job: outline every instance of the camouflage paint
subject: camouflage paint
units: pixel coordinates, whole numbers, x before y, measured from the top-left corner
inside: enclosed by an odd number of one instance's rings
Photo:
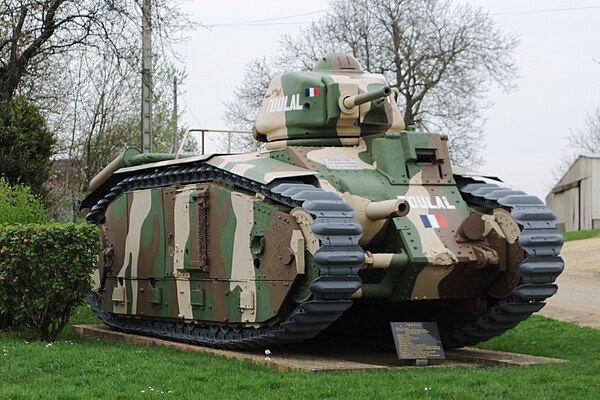
[[[518,245],[519,227],[506,212],[499,210],[481,217],[486,228],[481,238],[467,240],[459,234],[459,227],[477,209],[470,209],[461,197],[452,174],[445,136],[406,131],[392,94],[346,109],[342,99],[380,89],[386,84],[384,76],[363,72],[350,57],[322,59],[314,70],[284,74],[271,81],[256,122],[254,136],[268,143],[270,151],[250,154],[207,156],[157,162],[118,170],[115,175],[177,166],[204,163],[263,185],[286,180],[310,182],[337,194],[354,208],[354,218],[362,225],[363,235],[359,242],[367,254],[365,266],[359,273],[364,283],[356,298],[381,298],[400,303],[448,299],[476,300],[482,293],[504,299],[517,284],[523,252]],[[151,316],[242,326],[264,326],[284,319],[283,310],[311,298],[309,286],[318,274],[313,257],[320,244],[311,231],[313,217],[301,208],[292,210],[264,197],[215,182],[143,190],[122,194],[108,206],[104,228],[103,272],[108,276],[102,294],[103,307],[116,313]],[[403,198],[411,205],[407,216],[370,220],[365,212],[368,203]],[[106,188],[104,182],[88,199],[100,198]],[[434,214],[439,226],[426,225]],[[102,178],[109,182],[112,176]]]
[[[116,313],[178,318],[186,320],[203,320],[219,322],[235,322],[247,325],[275,320],[297,276],[305,273],[305,243],[303,234],[294,217],[273,205],[263,203],[254,195],[237,192],[227,187],[213,184],[183,186],[174,189],[150,189],[123,194],[109,206],[106,215],[105,241],[115,248],[116,238],[108,233],[113,231],[125,238],[122,250],[112,250],[112,254],[121,254],[120,258],[113,261],[116,269],[106,271],[109,275],[105,288],[104,305]],[[198,233],[203,193],[208,193],[207,242],[209,257],[207,266],[197,260]],[[263,243],[264,248],[255,254],[251,250],[254,243]],[[123,230],[123,218],[129,219],[128,229]],[[289,257],[281,262],[276,260],[281,253]]]

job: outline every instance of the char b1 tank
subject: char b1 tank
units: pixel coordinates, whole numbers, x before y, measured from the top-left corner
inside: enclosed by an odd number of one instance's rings
[[[311,71],[291,72],[274,78],[267,90],[253,130],[256,139],[266,143],[266,152],[178,157],[173,154],[143,154],[130,148],[102,171],[90,184],[91,191],[81,206],[90,209],[86,220],[101,226],[103,249],[99,268],[100,284],[86,299],[104,323],[119,330],[220,348],[248,348],[297,342],[312,338],[325,330],[331,335],[376,338],[390,335],[389,321],[436,321],[445,347],[472,345],[502,334],[544,306],[544,300],[556,293],[555,279],[564,267],[559,252],[564,239],[555,227],[555,217],[538,198],[510,189],[467,170],[451,167],[446,136],[406,129],[395,99],[396,92],[381,75],[364,71],[354,57],[334,53],[319,60]]]

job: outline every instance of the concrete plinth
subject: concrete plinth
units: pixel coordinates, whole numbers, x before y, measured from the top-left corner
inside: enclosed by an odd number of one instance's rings
[[[325,340],[321,342],[317,341],[309,346],[298,345],[265,349],[242,351],[222,350],[125,333],[117,331],[102,325],[76,325],[71,328],[79,334],[104,340],[151,346],[164,346],[186,351],[207,353],[273,367],[279,370],[297,370],[315,372],[338,371],[383,370],[409,368],[418,368],[403,364],[393,352],[368,349],[356,345],[335,343]],[[476,367],[484,365],[509,366],[522,366],[551,363],[562,363],[567,361],[559,359],[469,348],[446,350],[446,360],[438,361],[431,361],[425,368],[448,367]],[[265,350],[269,350],[269,354],[265,354]]]

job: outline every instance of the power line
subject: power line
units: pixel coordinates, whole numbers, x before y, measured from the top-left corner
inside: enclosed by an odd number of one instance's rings
[[[205,25],[203,26],[209,30],[215,27],[219,28],[224,27],[234,27],[238,26],[245,27],[258,27],[263,26],[286,25],[303,25],[312,23],[314,21],[303,21],[299,22],[283,22],[261,23],[251,23],[239,24],[233,23],[220,25],[216,26],[212,25]]]
[[[513,11],[501,12],[491,13],[491,15],[502,15],[525,14],[546,13],[557,12],[570,11],[574,11],[594,9],[600,9],[600,6],[586,6],[584,7],[573,7],[565,8],[547,9],[531,10],[517,11]]]
[[[200,123],[194,114],[186,99],[186,98],[183,93],[180,92],[180,95],[182,98],[187,107],[187,110],[185,111],[188,111],[196,123],[198,127],[202,125]]]
[[[260,26],[283,25],[302,25],[311,23],[313,21],[289,22],[271,22],[304,16],[324,13],[330,10],[328,9],[314,11],[265,19],[223,23],[211,24],[203,24],[207,28],[233,26]],[[512,11],[489,13],[492,15],[508,15],[529,14],[546,13],[576,11],[596,9],[600,9],[600,5],[598,6],[593,6],[573,7],[549,9],[528,10],[518,11]]]
[[[205,26],[210,28],[215,27],[225,26],[246,25],[257,25],[261,23],[279,20],[289,19],[298,17],[302,16],[318,14],[323,13],[328,11],[328,9],[324,9],[322,10],[302,13],[286,16],[277,17],[265,19],[244,21],[238,22],[225,23],[213,24],[206,24]],[[288,22],[286,23],[279,23],[282,24],[301,24],[306,22]]]

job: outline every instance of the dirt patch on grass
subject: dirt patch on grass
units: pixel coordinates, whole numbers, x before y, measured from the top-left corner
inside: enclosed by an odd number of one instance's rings
[[[594,328],[600,329],[600,237],[566,242],[560,254],[565,262],[565,271],[557,278],[558,293],[548,300],[546,305],[539,313],[545,316]]]

